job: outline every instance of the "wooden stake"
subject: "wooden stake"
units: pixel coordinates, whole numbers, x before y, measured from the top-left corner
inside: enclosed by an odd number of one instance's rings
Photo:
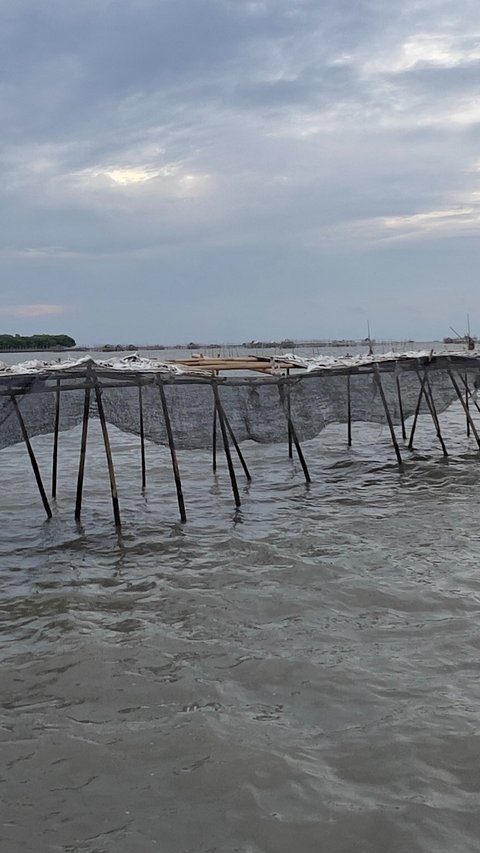
[[[96,376],[92,371],[97,406],[102,432],[107,462],[114,518],[116,527],[120,529],[121,525],[118,497],[114,468],[108,432],[105,416],[102,398],[102,390]]]
[[[447,371],[450,378],[453,386],[461,403],[464,410],[472,431],[476,440],[478,446],[480,449],[480,439],[476,428],[470,413],[470,411],[465,404],[464,398],[456,381],[451,370],[449,368]]]
[[[56,385],[55,412],[54,433],[53,459],[52,460],[52,485],[51,489],[52,497],[55,501],[57,494],[57,479],[58,457],[59,422],[60,416],[60,389],[61,381],[57,378]]]
[[[289,419],[288,422],[288,454],[290,459],[293,459],[293,440],[291,428],[291,419]]]
[[[141,468],[142,488],[142,492],[146,487],[146,466],[145,445],[144,424],[143,401],[142,387],[140,383],[138,387],[139,407],[139,424],[140,430],[141,452]]]
[[[448,457],[448,453],[441,433],[440,424],[433,398],[430,381],[426,370],[424,370],[424,375],[426,378],[426,382],[424,388],[424,394],[432,419],[438,439],[441,445],[444,457]],[[419,372],[416,371],[420,384],[421,382]]]
[[[222,406],[223,411],[223,415],[227,429],[238,456],[240,462],[244,471],[247,480],[250,481],[252,480],[248,467],[239,446],[228,418]]]
[[[221,430],[225,454],[230,477],[235,504],[238,508],[241,506],[240,496],[234,468],[229,447],[225,417],[222,405],[220,401],[217,384],[213,380],[212,386],[214,397],[215,405]]]
[[[408,447],[411,450],[413,446],[413,441],[422,400],[424,393],[424,389],[426,381],[426,373],[425,373],[422,381],[418,399],[415,411],[414,418],[412,425]]]
[[[286,415],[290,433],[303,471],[306,482],[311,484],[311,478],[309,472],[293,423],[288,407],[288,394],[287,397],[287,405],[285,405],[285,397],[284,386],[279,384],[278,389],[282,407]]]
[[[468,377],[466,372],[465,375],[464,379],[465,389],[465,401],[467,410],[469,410],[469,398]],[[469,421],[467,416],[466,421],[467,438],[468,437],[470,436],[470,426]]]
[[[185,523],[187,519],[184,500],[181,480],[176,452],[171,424],[163,383],[157,375],[157,383],[159,390],[163,414],[167,435],[176,488],[178,506],[182,523]]]
[[[42,500],[48,520],[52,518],[52,513],[42,480],[39,467],[32,447],[30,441],[24,420],[14,394],[11,397],[12,404],[18,420],[24,442],[26,446],[36,481]]]
[[[480,414],[480,407],[478,404],[477,400],[473,398],[473,395],[468,386],[464,378],[460,373],[459,377],[462,381],[464,385],[469,398],[473,402],[475,407]]]
[[[81,444],[79,466],[77,481],[75,512],[74,516],[76,521],[80,521],[82,501],[85,464],[89,414],[90,406],[90,387],[86,387],[85,389]]]
[[[402,401],[400,383],[400,379],[398,375],[396,375],[396,381],[397,393],[399,409],[400,417],[401,421],[402,435],[403,440],[405,441],[407,437],[406,433],[404,415]]]
[[[288,423],[288,454],[290,459],[293,459],[293,444],[291,428],[291,388],[288,384],[286,392],[287,396]],[[290,374],[290,370],[291,369],[287,368],[287,376],[291,375]]]
[[[213,472],[215,475],[217,468],[217,453],[216,449],[217,431],[217,410],[214,402],[213,422],[212,439],[212,464]]]
[[[399,466],[403,466],[403,463],[394,428],[387,402],[381,381],[380,372],[377,364],[374,364],[374,374],[379,392],[381,397],[390,431],[392,441]]]
[[[348,447],[352,447],[352,434],[351,411],[351,377],[350,372],[347,376],[347,439]]]
[[[216,474],[217,468],[217,409],[216,404],[214,399],[213,421],[212,436],[212,465],[213,473]],[[218,371],[213,371],[212,376],[218,375]]]

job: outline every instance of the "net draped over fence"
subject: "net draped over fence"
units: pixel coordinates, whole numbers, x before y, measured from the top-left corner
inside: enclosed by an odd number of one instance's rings
[[[54,432],[56,419],[60,432],[71,429],[82,423],[86,388],[100,389],[107,422],[127,433],[140,435],[139,386],[142,394],[144,436],[157,444],[167,444],[168,440],[159,391],[163,387],[177,448],[206,450],[212,446],[212,421],[214,409],[214,384],[238,442],[252,440],[260,443],[285,442],[288,410],[300,441],[314,439],[329,423],[346,423],[350,403],[351,421],[386,423],[386,414],[382,391],[394,425],[415,412],[423,378],[427,375],[437,412],[443,412],[458,396],[451,375],[465,394],[465,379],[472,392],[479,383],[480,358],[472,353],[434,357],[414,356],[386,359],[353,359],[351,368],[346,358],[339,364],[289,376],[220,376],[185,373],[154,363],[148,368],[142,358],[138,366],[131,358],[128,369],[86,359],[74,366],[51,365],[17,373],[14,367],[0,373],[0,449],[22,441],[21,427],[14,408],[16,400],[30,437]],[[96,397],[94,392],[90,397],[90,417],[98,416]],[[428,412],[425,395],[419,411]]]

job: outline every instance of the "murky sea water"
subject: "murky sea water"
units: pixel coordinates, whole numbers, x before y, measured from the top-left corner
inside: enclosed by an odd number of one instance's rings
[[[254,479],[242,488],[242,509],[235,512],[224,462],[214,478],[208,453],[186,452],[179,455],[189,522],[179,524],[168,450],[148,445],[148,490],[141,494],[139,442],[112,429],[123,524],[121,536],[113,528],[105,463],[98,427],[94,424],[88,451],[82,528],[72,521],[80,430],[61,435],[59,495],[53,521],[47,523],[23,446],[2,450],[0,507],[1,783],[0,851],[7,853],[290,853],[473,852],[480,846],[480,685],[479,458],[473,438],[467,439],[463,412],[455,405],[440,417],[451,456],[445,462],[428,419],[422,417],[414,455],[406,453],[405,471],[399,473],[386,429],[354,424],[354,445],[348,451],[344,426],[331,427],[303,447],[314,482],[306,487],[299,464],[288,460],[285,446],[243,445]],[[33,441],[47,482],[51,458],[51,436]]]

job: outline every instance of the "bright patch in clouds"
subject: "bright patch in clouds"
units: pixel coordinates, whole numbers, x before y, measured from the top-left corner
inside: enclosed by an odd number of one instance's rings
[[[89,184],[107,179],[110,186],[113,184],[119,187],[125,188],[140,184],[149,184],[153,181],[161,195],[165,194],[180,197],[195,197],[201,195],[205,192],[210,175],[203,173],[187,170],[182,164],[170,163],[159,167],[145,165],[139,166],[109,166],[87,169],[77,174]]]
[[[442,230],[442,231],[454,229],[458,226],[480,222],[480,211],[472,207],[463,207],[456,209],[435,210],[433,211],[401,216],[383,218],[382,223],[387,229],[398,230],[420,230],[424,231],[429,230]]]
[[[402,58],[399,62],[399,70],[408,70],[420,64],[429,64],[439,67],[452,68],[461,64],[480,60],[480,40],[479,36],[455,38],[447,35],[429,34],[419,34],[406,41],[402,49]]]
[[[409,71],[421,66],[430,66],[449,69],[463,65],[480,61],[480,34],[474,34],[467,36],[460,36],[438,33],[417,33],[409,37],[397,48],[386,54],[369,59],[363,66],[362,70],[368,73],[400,73]],[[339,57],[337,63],[343,58]]]
[[[366,248],[366,247],[404,240],[414,240],[424,237],[439,236],[446,238],[478,234],[480,229],[480,193],[472,192],[465,195],[464,203],[459,202],[457,206],[394,216],[380,216],[351,220],[330,227],[326,227],[307,237],[307,245],[318,245],[336,250],[348,241],[354,246]]]
[[[122,186],[133,184],[144,183],[158,177],[162,174],[162,170],[145,167],[119,167],[102,172],[98,172],[99,175],[103,174],[109,178],[115,183]]]
[[[52,304],[42,303],[40,304],[26,304],[0,305],[0,314],[9,317],[24,318],[43,317],[59,315],[63,314],[66,310],[66,306],[59,304]]]

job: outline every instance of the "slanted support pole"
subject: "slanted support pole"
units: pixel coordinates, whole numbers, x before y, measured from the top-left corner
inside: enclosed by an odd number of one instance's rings
[[[217,409],[216,404],[214,399],[213,419],[212,434],[212,469],[214,474],[216,474],[217,468]],[[213,371],[211,376],[218,376],[218,371]]]
[[[352,447],[352,433],[351,410],[351,377],[350,372],[347,376],[347,439],[348,447]]]
[[[56,383],[55,402],[54,440],[52,464],[52,482],[51,489],[52,499],[56,500],[57,492],[57,481],[58,459],[59,422],[60,418],[60,397],[61,393],[60,390],[61,382],[59,378]]]
[[[222,405],[223,415],[227,429],[233,444],[235,448],[236,452],[245,474],[247,480],[250,482],[252,479],[247,465],[236,438],[228,418]]]
[[[36,481],[39,490],[46,514],[48,519],[52,519],[52,513],[42,480],[38,464],[29,438],[25,423],[15,396],[11,394],[11,400],[20,428],[24,442],[26,446]]]
[[[294,445],[304,474],[305,480],[307,483],[311,483],[311,478],[302,450],[301,446],[296,433],[288,406],[288,402],[290,393],[290,389],[287,390],[287,395],[285,399],[285,389],[284,385],[278,384],[278,388],[281,404],[286,416],[291,437]]]
[[[469,399],[473,402],[475,407],[480,414],[480,406],[479,406],[477,401],[473,396],[473,395],[468,386],[466,379],[460,374],[459,373],[459,377],[465,386],[466,392],[466,396],[467,394]]]
[[[139,415],[140,440],[141,444],[141,473],[142,491],[144,491],[146,487],[146,463],[145,446],[144,423],[143,398],[142,387],[140,383],[138,389]]]
[[[79,466],[77,481],[76,497],[75,512],[74,516],[76,521],[80,521],[82,504],[83,488],[85,465],[89,415],[90,405],[90,386],[85,387],[84,398],[84,404],[81,442]],[[87,382],[90,380],[87,377]]]
[[[222,436],[225,455],[229,472],[234,500],[237,507],[241,506],[240,496],[234,468],[231,456],[228,440],[227,429],[224,411],[219,396],[217,384],[213,379],[212,384],[213,393],[214,397],[215,409],[218,414],[218,419]]]
[[[401,422],[402,438],[405,442],[407,437],[406,433],[405,422],[403,408],[400,383],[400,378],[398,374],[396,374],[396,382],[399,411]]]
[[[288,384],[286,391],[287,397],[288,423],[288,454],[290,459],[293,459],[293,442],[291,428],[291,397],[290,393],[291,389]],[[288,367],[286,372],[288,377],[290,374],[290,370]]]
[[[421,386],[414,415],[414,419],[412,425],[408,446],[408,450],[412,450],[413,446],[413,441],[415,433],[422,400],[424,393],[425,386],[426,382],[426,371],[421,382]]]
[[[97,378],[93,371],[92,371],[97,407],[101,426],[106,456],[109,476],[113,513],[116,527],[120,528],[121,524],[117,489],[111,449],[106,420],[104,410],[102,398],[102,390]]]
[[[159,390],[160,397],[164,420],[170,452],[173,472],[174,476],[177,495],[177,500],[182,524],[187,521],[182,485],[171,424],[164,387],[162,380],[157,375],[157,383]]]
[[[468,375],[465,371],[464,383],[465,387],[465,403],[468,412],[469,409],[469,394],[468,379]],[[466,419],[466,425],[467,437],[471,436],[470,435],[470,426],[469,421],[467,416]]]
[[[382,384],[379,369],[377,364],[374,364],[374,375],[384,408],[387,421],[390,431],[392,441],[399,466],[403,466],[403,463],[392,420]]]
[[[463,396],[450,368],[447,371],[453,386],[464,410],[465,414],[478,446],[480,449],[480,439],[476,428],[472,418],[470,412],[465,403]]]
[[[448,458],[448,454],[441,432],[440,425],[434,401],[430,383],[426,369],[424,371],[424,376],[426,380],[424,386],[424,394],[436,432],[437,436],[442,448],[443,455]],[[416,371],[420,384],[422,384],[418,370]]]
[[[215,403],[214,405],[213,417],[212,438],[212,466],[213,472],[215,475],[217,468],[217,449],[216,445],[217,439],[217,411]]]

